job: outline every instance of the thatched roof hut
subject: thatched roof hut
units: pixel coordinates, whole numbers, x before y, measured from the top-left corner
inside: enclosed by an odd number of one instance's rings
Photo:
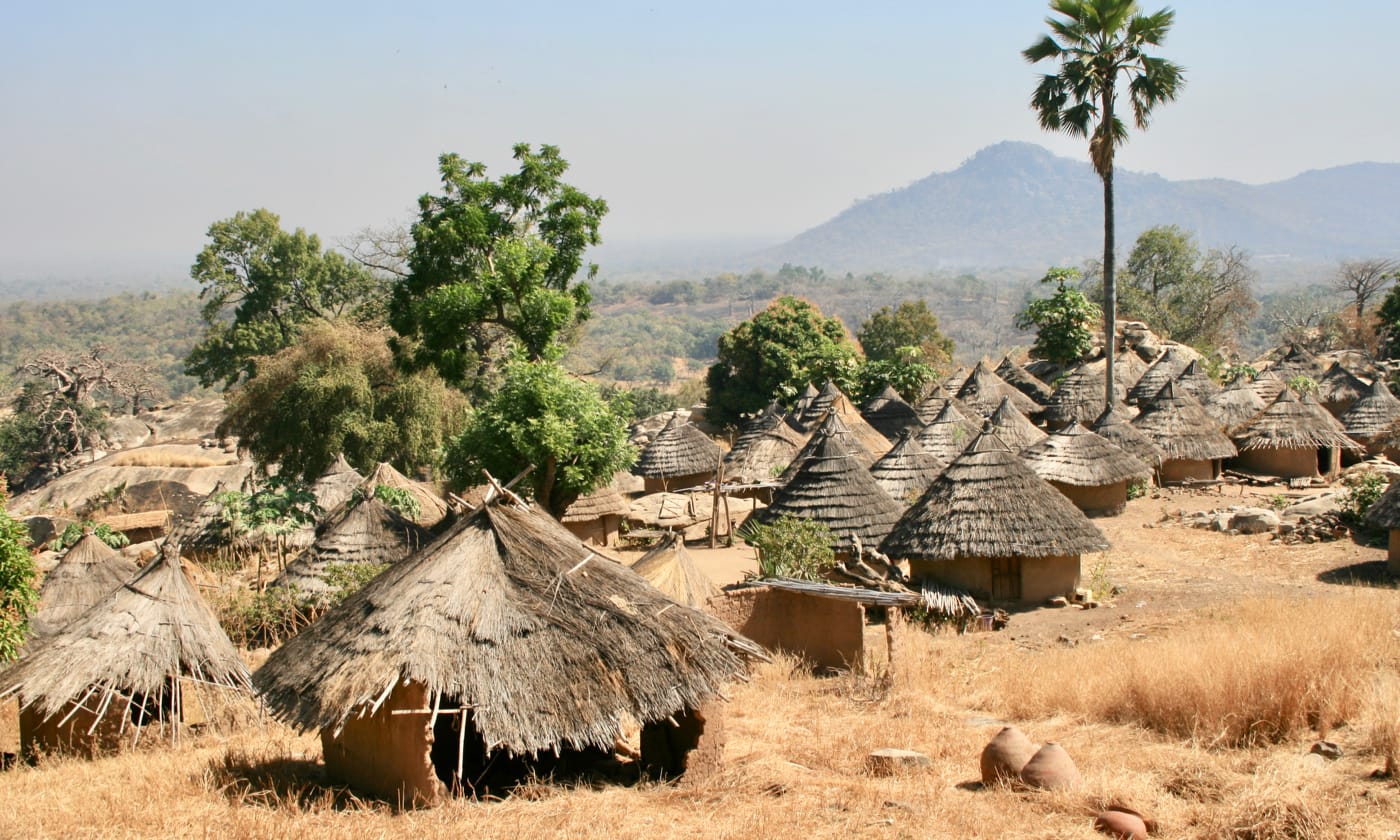
[[[134,741],[146,725],[156,722],[176,733],[180,722],[195,722],[202,709],[199,693],[210,688],[250,692],[250,677],[239,655],[181,567],[177,546],[167,541],[160,555],[130,580],[115,589],[0,676],[0,696],[18,693],[21,705],[21,736],[26,754],[42,750],[74,750],[90,754],[117,748],[127,737]]]
[[[863,462],[834,436],[819,433],[814,438],[815,450],[802,463],[796,474],[777,491],[768,507],[752,516],[759,522],[771,522],[782,516],[793,516],[820,522],[828,526],[834,538],[833,548],[841,555],[854,552],[853,538],[858,537],[864,547],[874,547],[884,538],[905,508],[881,488],[869,471],[871,464]]]
[[[723,460],[726,482],[757,483],[774,481],[808,441],[808,437],[797,431],[787,423],[777,403],[771,403],[762,413],[748,422]]]
[[[678,417],[673,417],[655,439],[643,449],[631,472],[645,479],[646,492],[669,491],[697,486],[713,479],[724,451],[697,427]]]
[[[1288,387],[1286,382],[1282,379],[1271,369],[1267,369],[1256,374],[1251,383],[1255,391],[1265,406],[1273,402],[1280,392]]]
[[[877,396],[871,399],[861,411],[862,417],[874,428],[890,441],[896,441],[902,432],[912,426],[922,425],[914,408],[899,395],[892,386],[887,386]]]
[[[630,514],[630,504],[618,491],[610,486],[604,486],[578,498],[566,508],[560,518],[560,522],[572,533],[582,541],[604,547],[616,545],[621,523]]]
[[[889,449],[889,442],[856,415],[862,428],[852,428],[849,424],[848,416],[834,408],[825,417],[812,436],[779,477],[778,482],[785,484],[795,476],[807,459],[813,456],[820,444],[823,436],[833,438],[842,450],[852,454],[867,469],[883,454]],[[883,446],[872,446],[874,439],[883,442]]]
[[[1153,400],[1144,405],[1132,424],[1151,440],[1163,456],[1158,475],[1163,483],[1187,480],[1213,480],[1219,476],[1222,459],[1235,456],[1236,448],[1217,423],[1195,399],[1177,389],[1173,380],[1167,383]]]
[[[1003,380],[983,361],[979,361],[968,376],[956,393],[957,398],[968,405],[985,414],[991,414],[1004,399],[1009,399],[1017,410],[1025,414],[1034,414],[1039,412],[1043,406]]]
[[[384,573],[272,654],[253,679],[274,716],[299,730],[321,730],[328,775],[371,794],[410,803],[435,803],[449,790],[474,785],[491,765],[586,749],[611,751],[627,715],[643,724],[643,761],[650,749],[683,753],[704,741],[705,710],[720,697],[724,684],[745,677],[747,656],[762,653],[715,618],[672,602],[632,570],[597,556],[543,512],[497,499],[457,523],[426,548]],[[667,769],[683,771],[683,759]]]
[[[800,414],[794,412],[799,429],[806,430],[811,430],[820,422],[825,413],[831,409],[838,399],[849,399],[833,381],[828,379],[802,410]]]
[[[995,374],[1008,384],[1020,391],[1039,405],[1046,405],[1054,391],[1050,386],[1036,377],[1023,367],[1015,363],[1008,354],[995,369]]]
[[[1366,522],[1371,525],[1388,531],[1388,542],[1387,563],[1388,571],[1393,575],[1400,576],[1400,480],[1391,483],[1379,499],[1371,505],[1366,515]]]
[[[1400,421],[1400,402],[1389,389],[1383,377],[1377,377],[1365,395],[1355,401],[1349,409],[1339,418],[1349,436],[1367,446],[1367,450],[1373,454],[1380,451],[1383,445],[1382,439],[1391,427]]]
[[[1270,404],[1261,398],[1251,379],[1243,375],[1239,375],[1225,388],[1203,401],[1203,408],[1225,429],[1233,429],[1246,422],[1265,409]]]
[[[1334,426],[1335,419],[1315,402],[1310,404],[1294,395],[1291,389],[1284,389],[1269,407],[1230,433],[1240,452],[1235,464],[1242,469],[1285,478],[1297,478],[1336,474],[1340,469],[1340,450],[1345,449],[1363,449]]]
[[[794,428],[804,432],[800,425],[802,417],[812,402],[820,393],[814,384],[808,383],[795,402],[792,410],[788,414],[786,419]]]
[[[1021,459],[1038,475],[1053,485],[1081,510],[1091,516],[1112,516],[1122,512],[1126,505],[1129,485],[1134,482],[1151,480],[1152,467],[1076,422],[1052,433],[1042,441],[1027,448],[1020,453]]]
[[[1203,403],[1210,397],[1216,394],[1221,390],[1219,385],[1206,373],[1199,361],[1193,359],[1176,378],[1177,387],[1198,401]]]
[[[1177,346],[1169,346],[1137,380],[1126,393],[1125,401],[1131,404],[1139,404],[1153,399],[1162,387],[1179,376],[1192,361],[1191,357]]]
[[[322,511],[328,513],[348,501],[356,489],[365,482],[365,477],[352,467],[342,454],[338,454],[332,463],[312,485],[311,491]]]
[[[1336,416],[1340,416],[1358,400],[1370,392],[1370,385],[1338,362],[1333,362],[1318,381],[1318,400],[1324,408]]]
[[[910,503],[921,495],[934,478],[946,467],[946,462],[925,451],[919,443],[913,430],[906,430],[892,449],[873,464],[869,472],[892,499],[902,503]]]
[[[136,574],[137,568],[134,563],[109,547],[88,529],[65,553],[54,568],[45,575],[39,594],[39,609],[30,619],[31,643],[55,634],[70,622],[82,615],[107,595]]]
[[[1295,344],[1276,362],[1267,368],[1283,382],[1287,382],[1291,379],[1298,376],[1305,376],[1315,381],[1319,380],[1324,372],[1324,366],[1321,360],[1301,345]]]
[[[919,445],[925,452],[946,463],[950,462],[960,454],[976,435],[977,427],[950,402],[945,404],[939,414],[930,421],[916,435]]]
[[[981,434],[930,486],[916,504],[907,510],[880,547],[891,558],[910,560],[912,575],[929,577],[992,599],[1029,602],[1072,593],[1079,584],[1080,554],[1107,549],[1107,538],[1069,500],[1038,476],[985,426]]]
[[[632,570],[644,578],[653,586],[675,602],[696,609],[703,609],[708,600],[719,593],[719,588],[699,569],[679,534],[670,534],[662,539],[631,566]]]
[[[1056,388],[1048,405],[1041,415],[1050,429],[1061,427],[1080,417],[1096,416],[1104,408],[1106,364],[1102,358],[1096,361],[1079,365],[1067,374]],[[1120,365],[1115,370],[1115,385],[1113,391],[1115,401],[1122,401],[1129,390],[1131,371]],[[1120,359],[1130,357],[1136,358],[1135,354],[1120,354]]]
[[[387,462],[380,462],[360,486],[365,495],[373,495],[375,488],[381,485],[406,492],[418,502],[420,512],[412,519],[420,526],[431,529],[435,527],[448,516],[448,508],[446,502],[433,488],[421,482],[413,480],[404,475]]]
[[[972,417],[979,416],[975,410],[961,403],[948,392],[939,385],[934,385],[915,406],[915,412],[921,424],[931,423],[943,410],[947,405],[952,404],[962,417]]]
[[[274,581],[273,586],[294,587],[305,600],[321,607],[328,606],[333,591],[325,578],[332,565],[357,566],[377,566],[399,562],[432,540],[431,534],[425,529],[400,515],[377,498],[368,498],[355,504],[345,502],[321,521],[315,541],[310,548],[298,555]]]
[[[1132,425],[1132,420],[1135,416],[1129,408],[1121,402],[1102,411],[1089,429],[1121,449],[1137,458],[1155,470],[1159,466],[1162,459],[1162,453],[1150,439]]]
[[[960,366],[950,374],[940,383],[942,388],[950,395],[955,395],[961,388],[970,374],[970,370],[964,366]]]
[[[1036,426],[1013,406],[1009,398],[1004,398],[988,419],[994,434],[1016,452],[1041,441],[1046,437],[1046,433]]]

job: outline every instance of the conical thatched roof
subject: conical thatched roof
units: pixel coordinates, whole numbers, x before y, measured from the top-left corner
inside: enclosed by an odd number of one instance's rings
[[[870,465],[862,462],[834,437],[819,432],[815,438],[816,449],[792,478],[775,493],[767,509],[754,514],[759,522],[770,522],[782,516],[791,516],[818,521],[828,526],[835,539],[833,547],[839,550],[852,550],[854,535],[859,537],[864,547],[874,547],[885,537],[903,510],[903,506],[882,489],[869,472]]]
[[[1312,353],[1300,345],[1292,345],[1288,351],[1275,363],[1268,368],[1284,383],[1297,376],[1306,376],[1316,381],[1321,378],[1324,371],[1323,363]]]
[[[325,472],[313,483],[311,490],[321,511],[328,513],[350,499],[355,489],[364,483],[365,477],[352,467],[345,458],[343,454],[339,454]]]
[[[472,723],[487,747],[521,755],[566,748],[611,748],[627,715],[644,725],[696,707],[720,694],[724,684],[745,675],[743,652],[761,655],[757,648],[711,616],[673,603],[629,568],[600,558],[546,514],[496,501],[452,526],[439,540],[385,572],[276,651],[253,679],[275,717],[301,730],[337,728],[351,717],[371,713],[396,686],[412,681],[424,685],[432,708],[445,696],[472,710]]]
[[[809,439],[788,424],[776,403],[772,403],[764,412],[747,423],[731,449],[724,457],[725,481],[758,483],[772,481],[788,466]]]
[[[975,410],[962,404],[939,385],[935,385],[914,408],[919,421],[923,424],[931,422],[951,403],[962,417],[978,416]]]
[[[1203,404],[1207,399],[1220,392],[1220,387],[1205,371],[1198,360],[1192,360],[1176,378],[1177,387]]]
[[[838,416],[852,435],[856,437],[867,450],[876,458],[886,453],[892,447],[892,442],[867,422],[853,404],[844,395],[840,395],[831,405],[830,412]]]
[[[970,373],[969,369],[963,366],[960,366],[941,382],[941,387],[950,395],[955,395],[965,382]]]
[[[1017,410],[1025,414],[1033,414],[1042,410],[1042,405],[1002,380],[984,361],[979,361],[956,393],[957,398],[972,407],[986,414],[993,412],[1004,398],[1010,399]]]
[[[1291,389],[1285,389],[1265,410],[1231,433],[1240,451],[1260,449],[1312,449],[1333,447],[1359,449],[1356,443],[1335,429],[1328,421],[1333,418],[1317,404],[1310,406],[1294,395]]]
[[[630,511],[630,506],[618,491],[610,486],[606,486],[579,497],[567,507],[560,518],[562,524],[592,522],[607,516],[626,516]]]
[[[110,593],[137,573],[137,565],[109,547],[88,530],[66,552],[55,567],[45,575],[39,594],[40,598],[38,611],[30,618],[31,639],[41,639],[52,635],[83,614]]]
[[[946,467],[946,463],[924,450],[918,442],[914,430],[906,430],[892,449],[873,464],[869,472],[892,499],[902,503],[908,502],[922,494],[935,477]]]
[[[1319,388],[1318,395],[1320,402],[1335,404],[1350,404],[1371,392],[1370,385],[1337,362],[1333,362],[1318,381]]]
[[[1102,360],[1080,365],[1067,375],[1055,390],[1050,401],[1042,415],[1049,426],[1058,427],[1067,424],[1077,418],[1097,415],[1104,408],[1106,364]],[[1121,401],[1128,390],[1115,369],[1115,401]]]
[[[1355,401],[1349,409],[1339,418],[1349,436],[1359,440],[1370,441],[1379,437],[1400,420],[1400,400],[1395,397],[1386,384],[1383,377],[1377,377],[1365,395]]]
[[[419,514],[413,519],[417,524],[426,528],[432,528],[446,518],[448,511],[446,501],[427,485],[409,478],[401,473],[387,462],[381,462],[359,487],[367,496],[372,495],[375,488],[381,485],[405,491],[419,503]]]
[[[124,716],[129,698],[154,698],[166,695],[168,680],[179,677],[203,685],[251,691],[249,675],[239,655],[181,567],[176,546],[167,542],[160,555],[129,581],[121,585],[0,676],[0,696],[19,692],[22,705],[47,718],[60,713],[71,702],[82,702],[87,708]]]
[[[1047,435],[1016,409],[1012,405],[1009,398],[1004,398],[988,419],[995,435],[1014,451],[1019,451],[1044,439]]]
[[[939,414],[929,422],[916,436],[919,444],[924,451],[946,463],[950,462],[960,454],[976,435],[976,428],[969,419],[963,416],[952,403],[946,403]]]
[[[1040,478],[1068,485],[1082,487],[1095,487],[1152,478],[1152,467],[1077,422],[1052,433],[1043,440],[1019,453],[1022,459]]]
[[[1137,383],[1150,367],[1134,350],[1122,350],[1115,358],[1115,380],[1122,385],[1125,391]]]
[[[812,436],[794,458],[778,479],[780,483],[786,483],[794,477],[806,461],[813,456],[821,444],[823,436],[832,438],[843,451],[853,455],[866,468],[872,465],[887,448],[888,444],[878,452],[872,451],[867,445],[866,440],[856,434],[848,426],[842,415],[835,411],[829,411]],[[874,430],[870,428],[870,433],[878,435]]]
[[[660,540],[657,545],[632,564],[632,570],[644,578],[653,586],[675,602],[696,609],[702,609],[709,598],[719,594],[719,588],[699,569],[679,535],[670,534]]]
[[[1151,439],[1138,430],[1131,422],[1134,416],[1125,404],[1119,403],[1101,412],[1095,421],[1091,424],[1090,429],[1103,438],[1154,469],[1161,465],[1162,454]]]
[[[651,478],[666,478],[715,473],[723,453],[723,449],[695,426],[677,417],[673,417],[658,435],[641,453],[631,471],[635,475]]]
[[[995,370],[996,374],[1005,382],[1015,388],[1040,405],[1047,404],[1053,392],[1051,388],[1024,368],[1013,361],[1009,355],[1004,357]]]
[[[1400,528],[1400,481],[1392,481],[1379,499],[1371,505],[1365,517],[1366,522],[1374,527],[1385,529],[1395,529]]]
[[[933,482],[923,496],[901,518],[880,548],[884,553],[896,559],[945,560],[991,557],[1038,557],[1072,555],[1105,550],[1109,544],[1100,530],[1067,498],[1031,470],[986,427],[976,440]]]
[[[1281,391],[1287,388],[1286,382],[1282,379],[1272,370],[1265,370],[1260,372],[1253,378],[1251,385],[1265,406],[1271,403]]]
[[[1227,387],[1202,402],[1207,413],[1217,420],[1222,428],[1229,429],[1235,428],[1248,421],[1266,408],[1268,403],[1260,397],[1251,380],[1240,374]]]
[[[801,426],[801,419],[812,402],[818,396],[819,392],[815,385],[808,383],[796,401],[791,412],[787,416],[787,422],[800,431],[806,431]]]
[[[431,541],[431,535],[426,529],[399,515],[377,498],[368,498],[356,504],[344,503],[322,521],[314,544],[289,564],[274,582],[273,586],[294,587],[308,600],[324,604],[332,590],[326,579],[328,569],[334,564],[357,565],[379,565],[399,562]]]
[[[816,396],[809,401],[796,418],[800,429],[812,429],[820,422],[825,413],[831,409],[838,399],[848,399],[834,381],[828,379],[817,392]]]
[[[1186,353],[1175,346],[1169,346],[1157,359],[1138,379],[1127,392],[1125,401],[1131,404],[1138,404],[1152,400],[1166,383],[1176,379],[1192,360]]]
[[[861,412],[863,418],[874,428],[890,441],[896,440],[904,430],[912,426],[922,425],[914,408],[907,403],[892,386],[887,387],[868,402]]]
[[[1200,403],[1185,393],[1178,390],[1173,380],[1167,383],[1154,399],[1143,406],[1133,425],[1151,440],[1162,455],[1164,461],[1179,460],[1199,461],[1233,457],[1237,454],[1236,447],[1220,428],[1216,420],[1206,413]]]

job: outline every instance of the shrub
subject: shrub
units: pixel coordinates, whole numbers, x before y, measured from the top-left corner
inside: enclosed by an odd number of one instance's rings
[[[327,566],[324,578],[331,590],[330,605],[337,605],[356,592],[391,565],[390,564],[350,563],[332,563]]]
[[[417,498],[405,489],[379,484],[375,486],[372,494],[365,494],[361,488],[357,488],[352,494],[351,505],[356,505],[371,497],[378,500],[395,512],[408,519],[416,519],[421,512],[421,506]]]
[[[1381,473],[1373,471],[1363,471],[1350,474],[1344,481],[1346,488],[1338,500],[1342,519],[1351,527],[1359,527],[1363,525],[1367,513],[1371,507],[1385,492],[1388,486],[1388,478]]]
[[[834,564],[833,535],[826,525],[816,521],[790,516],[783,516],[770,523],[761,524],[749,519],[739,531],[739,536],[758,551],[760,577],[783,577],[819,581]]]
[[[299,590],[295,586],[279,587],[270,588],[260,593],[244,589],[239,589],[216,601],[216,613],[220,623],[232,642],[245,648],[272,647],[278,646],[314,621],[315,613],[307,607]]]
[[[38,595],[35,586],[36,569],[32,556],[27,548],[29,538],[26,525],[10,516],[6,508],[8,498],[4,491],[4,476],[0,474],[0,662],[6,662],[16,658],[28,631],[28,618],[38,606]]]
[[[82,536],[85,529],[92,529],[94,535],[110,548],[119,549],[129,545],[130,541],[129,537],[124,533],[113,529],[107,524],[97,524],[91,521],[86,521],[79,523],[69,523],[63,531],[46,545],[49,550],[56,551],[63,551],[75,544]]]

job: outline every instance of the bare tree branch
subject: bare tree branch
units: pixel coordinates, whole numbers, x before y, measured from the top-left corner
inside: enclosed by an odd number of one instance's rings
[[[1363,318],[1366,304],[1396,278],[1397,272],[1400,272],[1400,260],[1379,258],[1357,260],[1348,260],[1341,263],[1333,279],[1332,288],[1338,291],[1350,294],[1356,307],[1358,321]]]

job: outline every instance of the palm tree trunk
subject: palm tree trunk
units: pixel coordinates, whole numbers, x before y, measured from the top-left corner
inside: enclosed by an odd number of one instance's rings
[[[1105,384],[1105,410],[1111,408],[1114,400],[1116,333],[1116,288],[1114,270],[1115,234],[1113,176],[1111,161],[1102,176],[1104,199],[1104,254],[1103,258],[1104,294],[1103,306],[1105,337],[1104,349],[1106,361]]]

